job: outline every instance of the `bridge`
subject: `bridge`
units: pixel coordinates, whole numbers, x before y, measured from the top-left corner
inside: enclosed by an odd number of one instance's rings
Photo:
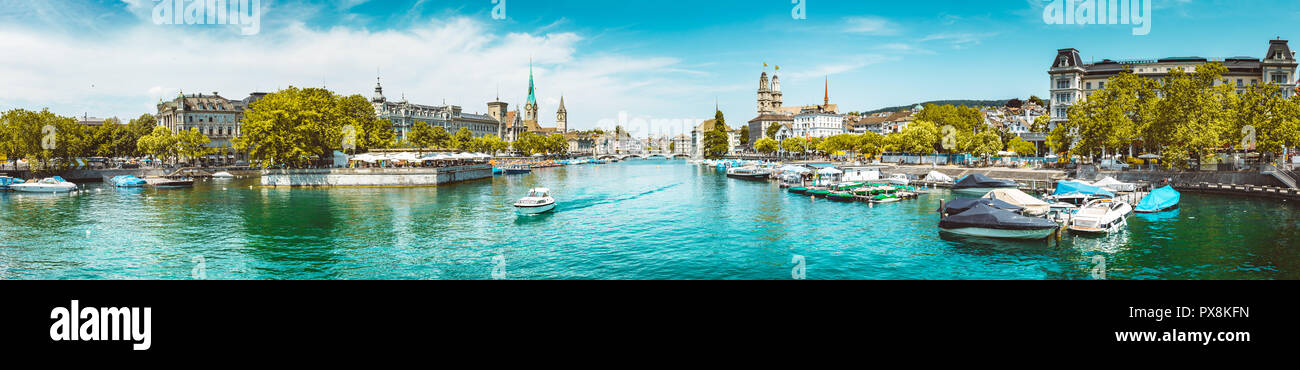
[[[627,154],[604,154],[595,156],[596,159],[605,160],[610,159],[625,160],[630,158],[647,159],[654,159],[658,158],[667,159],[689,159],[691,155],[684,153],[669,153],[649,152],[651,153]]]

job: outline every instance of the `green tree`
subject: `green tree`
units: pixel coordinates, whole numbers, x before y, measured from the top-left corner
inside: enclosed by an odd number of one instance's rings
[[[765,154],[770,154],[777,151],[781,145],[777,141],[768,137],[764,137],[757,140],[754,146],[756,151]]]
[[[994,130],[985,130],[974,135],[965,149],[967,153],[978,156],[985,157],[994,155],[1004,147],[1000,137]]]
[[[441,126],[433,126],[426,122],[422,121],[416,121],[407,137],[407,141],[416,147],[418,153],[422,153],[423,149],[430,148],[435,149],[439,148],[439,138],[437,134],[440,129],[443,137],[448,136]]]
[[[1010,140],[1007,145],[1007,150],[1016,152],[1019,156],[1035,156],[1037,151],[1033,143],[1028,142],[1017,136]]]
[[[780,123],[773,123],[767,128],[765,133],[766,137],[775,139],[777,134],[781,129],[784,125]]]
[[[156,126],[150,134],[139,139],[137,143],[137,148],[140,153],[151,157],[160,162],[168,162],[177,155],[177,138],[168,128],[161,126]]]
[[[728,131],[722,111],[715,111],[714,128],[704,133],[703,147],[704,155],[707,159],[714,159],[721,158],[729,153],[730,145],[728,135]]]
[[[781,146],[782,150],[792,153],[799,153],[803,152],[807,149],[805,145],[805,140],[801,138],[790,137],[785,139],[781,142]]]
[[[873,132],[867,132],[858,136],[854,150],[858,153],[868,155],[873,157],[884,152],[884,137]]]
[[[177,156],[184,158],[192,164],[197,164],[197,160],[207,155],[215,152],[214,148],[207,147],[211,140],[195,127],[191,129],[178,132],[175,138],[175,152]]]
[[[332,156],[333,151],[344,149],[345,145],[354,145],[357,151],[390,147],[394,144],[394,134],[391,122],[376,118],[373,106],[361,95],[341,96],[327,89],[291,87],[268,95],[245,110],[241,137],[235,140],[235,147],[248,154],[250,161],[265,168],[278,165],[299,168]],[[345,130],[355,134],[355,142],[345,143]]]
[[[915,121],[924,121],[929,122],[939,127],[950,125],[960,131],[973,132],[982,130],[985,126],[983,113],[977,108],[962,106],[927,104],[923,108],[915,117]]]
[[[897,143],[899,151],[907,153],[924,155],[931,154],[936,152],[936,146],[940,144],[940,129],[936,124],[926,121],[922,121],[918,120],[910,124],[899,133],[900,136]]]
[[[742,125],[739,135],[738,139],[739,143],[742,147],[746,147],[750,144],[749,141],[750,130],[748,125]]]
[[[1036,117],[1029,130],[1032,132],[1039,133],[1045,133],[1049,132],[1049,128],[1051,119],[1051,116],[1047,115],[1044,115]]]

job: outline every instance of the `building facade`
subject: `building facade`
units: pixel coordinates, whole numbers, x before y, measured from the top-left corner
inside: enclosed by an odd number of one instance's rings
[[[810,111],[795,116],[793,120],[794,135],[797,137],[816,138],[821,138],[833,136],[845,133],[844,117],[840,115],[831,113]]]
[[[1178,69],[1193,73],[1197,67],[1209,63],[1221,62],[1229,71],[1215,84],[1231,83],[1240,92],[1249,86],[1271,83],[1278,85],[1282,93],[1289,97],[1295,93],[1297,64],[1294,53],[1290,50],[1288,40],[1271,40],[1263,58],[1247,57],[1218,58],[1186,57],[1176,57],[1153,60],[1136,60],[1120,61],[1108,59],[1085,65],[1078,49],[1059,49],[1051,67],[1048,72],[1050,77],[1051,127],[1067,120],[1068,107],[1084,99],[1093,92],[1105,88],[1108,79],[1126,71],[1145,77],[1159,80],[1168,75],[1171,70]]]
[[[749,128],[749,142],[751,146],[761,138],[766,137],[768,129],[774,125],[794,124],[794,116],[791,115],[767,113],[769,114],[762,114],[748,122]]]
[[[233,140],[240,136],[243,113],[250,103],[252,96],[243,100],[230,100],[220,96],[217,91],[210,94],[179,94],[174,100],[157,103],[157,125],[165,127],[175,134],[185,130],[197,129],[211,140],[208,146],[217,152],[202,158],[189,158],[197,164],[234,164],[247,158],[234,149]],[[266,94],[255,95],[258,99]]]
[[[416,123],[421,122],[437,127],[441,127],[450,134],[454,134],[463,128],[468,128],[475,138],[488,135],[497,135],[502,132],[501,121],[490,115],[463,112],[461,106],[451,105],[434,106],[410,103],[404,99],[399,102],[388,101],[383,95],[381,85],[377,83],[372,101],[378,118],[389,120],[392,124],[396,135],[395,139],[399,142],[406,141]],[[493,108],[489,104],[489,112]]]

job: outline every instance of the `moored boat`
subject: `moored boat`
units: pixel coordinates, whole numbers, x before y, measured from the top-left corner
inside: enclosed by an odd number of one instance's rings
[[[168,189],[183,188],[192,187],[195,181],[191,178],[186,177],[178,178],[151,177],[145,179],[149,185],[155,188]]]
[[[212,174],[212,177],[216,179],[231,179],[235,178],[235,176],[228,172],[223,171]]]
[[[134,187],[145,187],[149,182],[132,175],[121,175],[119,176],[115,176],[106,181],[112,186],[125,188]]]
[[[1022,214],[1028,216],[1039,216],[1046,215],[1051,209],[1051,204],[1047,202],[1034,197],[1017,189],[995,189],[986,194],[983,198],[993,199],[997,199],[1023,208]]]
[[[825,198],[836,201],[847,202],[856,201],[857,199],[855,195],[849,192],[845,191],[838,191],[827,194]]]
[[[945,217],[939,222],[940,231],[961,235],[991,238],[1010,239],[1044,239],[1052,235],[1060,226],[1054,222],[1041,218],[1023,216],[1010,211],[994,208],[984,203],[976,203],[968,209],[958,214]]]
[[[33,193],[64,193],[73,191],[77,188],[76,184],[69,182],[58,176],[50,177],[37,181],[30,181],[23,183],[10,185],[10,188],[15,191]]]
[[[1080,207],[1085,205],[1094,200],[1113,198],[1115,195],[1106,189],[1082,182],[1076,181],[1063,181],[1058,182],[1053,194],[1046,198],[1052,201],[1059,203],[1064,203]]]
[[[768,180],[771,176],[771,171],[753,166],[746,166],[744,167],[736,167],[728,169],[726,173],[727,177],[732,178],[750,180]]]
[[[961,193],[983,195],[993,190],[999,189],[1014,188],[1018,189],[1020,185],[1016,182],[1011,180],[994,179],[980,174],[971,174],[956,182],[952,188],[952,191]]]
[[[897,173],[890,176],[886,181],[892,184],[902,186],[906,186],[910,185],[910,180],[907,174]]]
[[[1124,202],[1112,199],[1097,199],[1082,207],[1070,219],[1069,230],[1082,233],[1115,233],[1127,225],[1127,217],[1132,211],[1132,207]]]
[[[824,197],[828,196],[831,192],[829,189],[819,187],[817,188],[809,188],[805,193],[805,194],[814,196],[819,197]]]
[[[797,194],[804,194],[807,192],[808,188],[803,186],[794,186],[787,188],[787,192]]]
[[[527,196],[518,200],[514,205],[517,212],[522,215],[531,215],[543,213],[553,210],[556,206],[555,200],[551,197],[549,189],[545,188],[535,188],[530,190]]]
[[[1166,186],[1154,190],[1147,195],[1139,202],[1135,208],[1135,212],[1142,213],[1158,213],[1173,210],[1178,208],[1180,202],[1181,194],[1170,186]]]

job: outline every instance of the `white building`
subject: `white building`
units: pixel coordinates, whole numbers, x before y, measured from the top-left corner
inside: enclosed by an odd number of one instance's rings
[[[833,136],[845,133],[844,122],[844,117],[837,114],[822,112],[807,112],[795,116],[793,124],[794,133],[796,137],[821,138]]]
[[[1067,119],[1068,107],[1084,99],[1093,92],[1105,88],[1106,80],[1127,70],[1140,76],[1161,80],[1176,68],[1191,73],[1199,66],[1215,62],[1223,63],[1228,70],[1216,84],[1228,83],[1236,86],[1239,93],[1249,86],[1276,83],[1284,96],[1291,97],[1296,86],[1296,74],[1297,62],[1286,40],[1277,39],[1270,42],[1264,58],[1244,57],[1219,58],[1177,57],[1154,60],[1139,60],[1119,61],[1106,59],[1090,64],[1084,64],[1078,49],[1060,49],[1049,71],[1050,81],[1052,127]]]

